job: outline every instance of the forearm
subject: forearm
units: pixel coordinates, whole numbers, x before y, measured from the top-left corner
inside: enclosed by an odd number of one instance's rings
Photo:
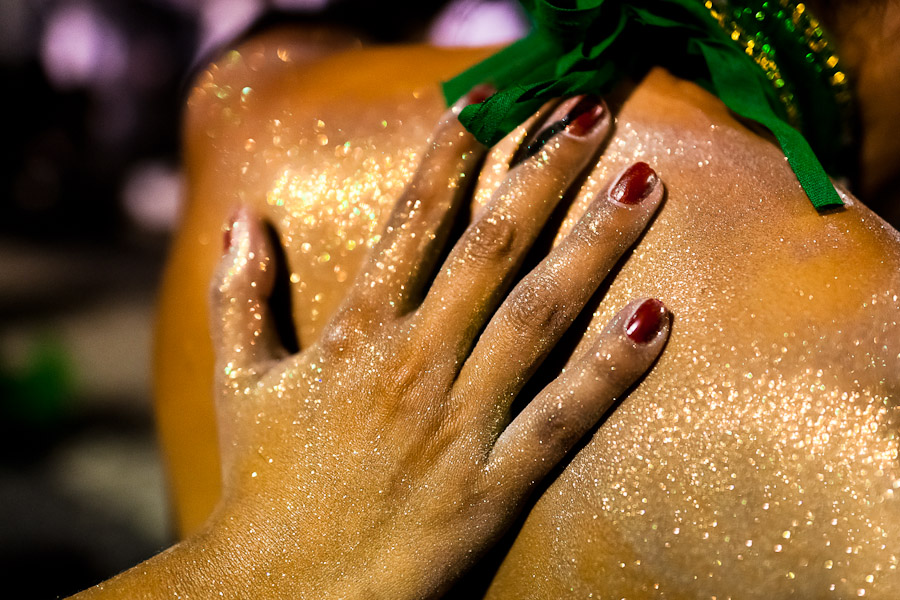
[[[234,577],[235,552],[224,548],[208,534],[202,534],[180,543],[145,561],[113,578],[74,596],[72,600],[114,599],[201,598],[223,597],[234,596],[237,582]]]
[[[419,577],[406,578],[400,575],[407,572],[402,561],[383,556],[373,557],[371,552],[357,552],[335,565],[321,565],[317,568],[296,564],[286,557],[299,553],[311,558],[315,555],[315,549],[301,550],[298,545],[311,538],[308,534],[286,535],[296,541],[275,541],[261,537],[256,526],[244,524],[244,519],[228,519],[134,567],[109,580],[74,596],[69,600],[134,600],[228,598],[282,598],[294,600],[305,598],[339,598],[348,600],[390,597],[396,599],[428,597],[428,592],[420,588],[430,583]],[[392,565],[385,570],[385,559]]]

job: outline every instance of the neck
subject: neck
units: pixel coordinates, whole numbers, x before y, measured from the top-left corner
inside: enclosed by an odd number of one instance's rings
[[[846,1],[811,0],[807,3],[816,11],[838,43],[843,61],[855,84],[860,122],[860,178],[857,183],[859,195],[876,209],[898,205],[897,187],[889,184],[897,182],[900,171],[900,137],[897,133],[897,126],[900,121],[900,59],[900,0]]]

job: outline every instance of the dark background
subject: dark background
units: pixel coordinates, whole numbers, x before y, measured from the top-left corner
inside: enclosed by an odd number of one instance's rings
[[[179,125],[184,95],[193,70],[223,46],[271,24],[294,21],[348,28],[366,42],[430,41],[448,45],[503,43],[523,33],[526,25],[513,0],[465,0],[399,3],[370,0],[0,0],[0,110],[3,117],[0,169],[0,577],[30,586],[26,597],[51,598],[72,594],[151,556],[172,542],[163,470],[155,438],[150,390],[150,363],[154,301],[169,238],[177,222],[184,184],[179,165]],[[873,207],[898,221],[900,206]]]
[[[155,438],[150,390],[150,361],[155,297],[170,235],[177,222],[184,181],[179,166],[179,126],[184,95],[193,70],[223,46],[271,24],[298,21],[346,28],[370,43],[429,40],[447,44],[500,43],[520,34],[525,26],[513,0],[401,3],[329,0],[0,0],[0,112],[3,116],[0,170],[0,577],[29,587],[24,597],[51,598],[73,594],[147,558],[172,543],[163,470]]]

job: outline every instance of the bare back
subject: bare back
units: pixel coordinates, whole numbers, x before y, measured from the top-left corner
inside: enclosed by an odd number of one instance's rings
[[[571,226],[604,181],[638,158],[651,164],[667,185],[665,206],[598,305],[584,340],[633,296],[661,298],[676,316],[672,337],[657,367],[603,424],[535,504],[495,578],[490,597],[781,597],[793,592],[802,597],[893,597],[899,589],[900,524],[897,403],[900,378],[900,235],[851,197],[846,210],[821,216],[809,205],[778,148],[737,123],[715,97],[660,70],[652,72],[617,109],[615,132],[560,229]],[[445,51],[416,47],[347,51],[310,63],[299,59],[287,35],[275,34],[251,42],[218,62],[199,78],[188,104],[185,138],[191,197],[163,289],[157,349],[158,410],[181,531],[197,528],[213,505],[218,492],[211,390],[212,356],[206,326],[206,285],[220,250],[221,225],[235,205],[245,204],[267,216],[279,233],[291,275],[293,308],[301,345],[310,343],[331,314],[421,154],[427,134],[443,108],[437,84],[485,55],[484,51]]]

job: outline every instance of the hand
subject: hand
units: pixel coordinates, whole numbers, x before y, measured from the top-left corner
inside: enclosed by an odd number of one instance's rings
[[[206,533],[238,559],[228,572],[237,595],[289,595],[296,597],[429,597],[440,593],[508,527],[528,493],[656,359],[669,333],[669,314],[657,300],[636,300],[623,309],[594,342],[593,349],[546,387],[511,421],[510,407],[527,380],[589,300],[610,269],[646,226],[663,197],[663,186],[649,166],[635,164],[594,201],[572,232],[504,297],[527,252],[556,205],[606,137],[611,120],[603,104],[584,98],[563,102],[454,247],[429,286],[430,276],[484,150],[455,119],[465,100],[443,116],[418,170],[349,294],[318,342],[293,356],[281,349],[265,304],[273,284],[272,250],[259,221],[241,211],[231,227],[229,247],[217,271],[212,297],[217,354],[217,404],[224,482],[224,498]]]

